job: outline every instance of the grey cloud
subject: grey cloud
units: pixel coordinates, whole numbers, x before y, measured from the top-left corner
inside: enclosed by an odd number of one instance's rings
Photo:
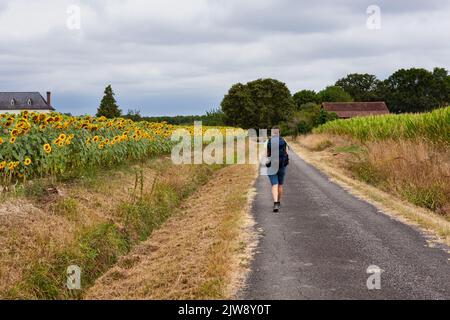
[[[248,0],[244,1],[226,0],[192,0],[179,2],[127,0],[117,1],[80,1],[82,8],[82,30],[70,32],[65,25],[65,9],[72,1],[41,0],[42,12],[35,12],[46,19],[44,25],[24,27],[18,35],[13,25],[4,23],[22,19],[17,3],[25,4],[26,0],[0,1],[0,26],[12,32],[0,31],[0,87],[4,90],[52,90],[61,110],[76,113],[94,112],[106,84],[112,83],[123,109],[141,108],[145,114],[198,113],[219,105],[222,97],[234,82],[243,82],[262,77],[274,77],[286,82],[293,92],[303,88],[320,89],[350,72],[371,72],[383,78],[400,67],[420,66],[430,68],[436,66],[449,67],[450,45],[448,38],[450,8],[447,1],[376,1],[382,10],[382,30],[372,32],[366,28],[366,9],[373,1],[348,1]]]

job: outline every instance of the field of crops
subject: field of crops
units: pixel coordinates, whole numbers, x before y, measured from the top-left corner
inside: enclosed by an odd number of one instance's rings
[[[314,133],[326,133],[340,135],[349,135],[362,141],[373,140],[398,139],[405,138],[425,138],[430,141],[440,143],[450,144],[450,107],[439,109],[429,113],[377,116],[355,118],[347,120],[339,120],[327,123],[316,129]]]
[[[173,131],[178,128],[164,123],[136,122],[119,118],[115,119],[97,118],[88,116],[84,117],[70,117],[56,113],[52,114],[47,114],[30,113],[26,111],[18,115],[0,115],[0,184],[5,187],[16,181],[26,180],[35,177],[56,177],[79,170],[95,167],[101,167],[145,159],[151,156],[170,152],[172,144],[170,138]],[[183,127],[189,131],[193,133],[193,127]]]
[[[0,115],[0,173],[1,181],[4,186],[18,179],[27,179],[37,176],[56,176],[82,168],[104,166],[121,163],[126,161],[143,159],[149,156],[170,151],[170,142],[169,137],[173,129],[172,127],[163,123],[135,123],[129,120],[119,119],[109,120],[105,118],[83,117],[70,117],[59,114],[49,115],[25,112],[19,115]]]

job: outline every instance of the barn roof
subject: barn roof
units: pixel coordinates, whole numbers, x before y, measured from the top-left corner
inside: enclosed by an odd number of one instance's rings
[[[48,105],[46,101],[39,92],[0,92],[0,110],[4,111],[7,110],[54,110],[54,108]],[[28,104],[30,98],[31,100],[31,105]],[[10,102],[14,99],[14,105]]]
[[[332,103],[326,102],[322,104],[323,108],[327,111],[336,113],[339,117],[344,118],[348,118],[360,116],[380,115],[389,114],[389,110],[385,102],[354,102]]]

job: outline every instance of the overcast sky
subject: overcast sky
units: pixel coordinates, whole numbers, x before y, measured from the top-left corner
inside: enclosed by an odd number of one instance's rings
[[[76,114],[95,113],[105,86],[112,83],[120,106],[123,110],[138,109],[145,115],[199,114],[218,106],[232,84],[267,77],[275,78],[285,82],[293,93],[301,89],[321,89],[349,73],[366,72],[374,74],[383,79],[399,68],[420,67],[431,69],[436,66],[450,68],[450,0],[390,0],[348,1],[318,0],[314,1],[286,0],[140,0],[0,0],[0,91],[52,91],[54,105],[60,111]],[[367,7],[377,5],[381,10],[381,30],[367,28]],[[81,28],[77,28],[77,11],[67,11],[73,4],[80,8]]]

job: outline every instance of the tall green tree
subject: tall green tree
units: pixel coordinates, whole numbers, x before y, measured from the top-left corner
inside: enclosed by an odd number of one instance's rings
[[[225,116],[225,123],[229,125],[236,126],[246,129],[252,128],[257,129],[269,129],[283,121],[289,119],[295,110],[295,103],[287,86],[283,83],[277,80],[271,79],[259,79],[245,84],[240,83],[233,85],[221,103],[222,110]]]
[[[335,85],[341,87],[345,91],[350,94],[355,101],[366,102],[374,101],[379,100],[377,93],[377,88],[380,82],[375,75],[367,74],[363,74],[353,73],[355,74],[350,74],[343,78],[337,81]]]
[[[300,109],[302,105],[304,105],[308,103],[317,103],[318,98],[316,92],[312,90],[302,90],[294,94],[293,98],[297,106],[297,109]]]
[[[97,111],[97,117],[99,117],[103,116],[107,118],[113,118],[120,117],[122,112],[119,108],[115,99],[115,94],[110,84],[105,89],[103,98],[102,99],[99,107]]]
[[[419,68],[413,68],[409,69],[400,69],[379,85],[379,94],[384,97],[391,111],[396,113],[413,112],[426,112],[442,106],[448,103],[449,93],[450,88],[448,85],[448,75],[447,70],[436,68],[433,73],[425,69]]]
[[[306,134],[311,132],[314,128],[327,122],[332,121],[338,119],[338,116],[334,113],[330,113],[326,111],[319,105],[312,103],[308,103],[301,106],[300,110],[295,112],[293,116],[286,122],[285,127],[282,124],[281,128],[285,130],[283,130],[283,134],[296,136],[299,134]]]
[[[330,86],[325,89],[319,92],[317,96],[318,96],[318,101],[319,103],[328,102],[352,102],[353,100],[352,96],[342,88],[338,86]]]
[[[445,107],[450,105],[450,76],[448,72],[445,68],[434,68],[433,73],[434,84],[433,85],[433,94],[439,101],[439,107]]]
[[[246,84],[238,83],[233,85],[221,103],[221,107],[224,114],[225,124],[232,126],[238,126],[242,128],[257,128],[259,121],[259,116],[257,108],[253,100],[250,90]]]

